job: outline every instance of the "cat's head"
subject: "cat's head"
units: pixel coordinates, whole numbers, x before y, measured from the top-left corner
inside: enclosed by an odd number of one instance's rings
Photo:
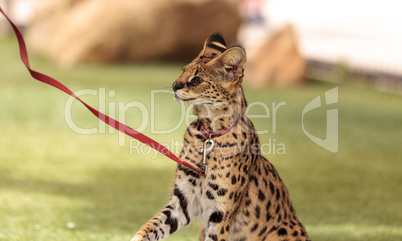
[[[183,72],[179,78],[173,83],[172,87],[176,100],[185,103],[192,103],[196,105],[204,104],[227,103],[231,103],[233,99],[237,97],[238,89],[242,82],[244,74],[244,69],[246,65],[246,54],[244,49],[239,46],[235,46],[227,48],[225,41],[220,34],[216,33],[207,38],[204,44],[203,49],[199,55],[190,63],[183,68]]]

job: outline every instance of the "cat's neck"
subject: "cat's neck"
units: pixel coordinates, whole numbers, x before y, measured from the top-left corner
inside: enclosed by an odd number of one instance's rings
[[[207,129],[214,131],[218,131],[224,129],[231,128],[236,125],[245,113],[247,106],[242,88],[239,86],[237,93],[227,102],[216,102],[212,104],[194,105],[194,114],[198,117],[198,121]]]

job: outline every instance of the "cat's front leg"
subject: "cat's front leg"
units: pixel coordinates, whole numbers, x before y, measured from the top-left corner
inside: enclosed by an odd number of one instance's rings
[[[194,177],[183,175],[185,173],[179,169],[176,175],[176,179],[170,200],[167,206],[158,213],[142,227],[132,239],[132,241],[154,241],[162,239],[168,236],[183,227],[187,225],[200,214],[200,210],[198,198],[194,195],[196,187],[195,183],[196,181]]]
[[[206,180],[203,184],[202,207],[203,207],[202,218],[203,233],[200,236],[200,240],[211,241],[218,241],[225,240],[227,241],[233,226],[235,218],[239,211],[239,209],[243,204],[245,193],[245,189],[248,185],[248,178],[239,174],[238,176],[232,175],[220,175],[219,170],[210,169],[207,175]],[[235,173],[236,170],[231,169],[229,173]]]
[[[231,225],[231,220],[227,219],[221,214],[217,212],[212,215],[221,215],[223,216],[212,216],[212,219],[216,217],[216,220],[211,220],[208,222],[208,226],[206,228],[202,228],[199,239],[201,241],[213,241],[228,240],[229,233],[229,229],[228,229]]]
[[[169,204],[144,225],[141,228],[137,233],[132,239],[132,241],[154,241],[162,239],[172,233],[176,231],[179,227],[179,223],[177,215],[179,212],[178,208],[174,208],[175,204],[175,200],[170,200]]]
[[[232,195],[227,193],[224,186],[215,193],[209,190],[206,192],[203,205],[202,222],[200,233],[200,241],[215,241],[228,240],[230,229],[232,225],[234,212],[239,204],[235,202],[233,202],[233,198],[227,198]],[[211,183],[209,185],[216,189],[216,186]],[[237,201],[241,202],[240,200]]]

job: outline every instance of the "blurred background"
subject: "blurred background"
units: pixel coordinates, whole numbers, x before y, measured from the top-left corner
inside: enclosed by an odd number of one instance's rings
[[[121,0],[115,3],[110,1],[70,0],[57,1],[43,0],[1,0],[2,6],[19,26],[27,30],[28,43],[33,51],[45,53],[60,65],[69,66],[84,62],[107,63],[126,61],[146,61],[165,60],[188,61],[198,53],[200,44],[211,32],[220,31],[232,43],[240,43],[246,47],[249,55],[249,83],[256,86],[279,85],[291,85],[305,81],[305,77],[334,81],[342,81],[349,76],[351,81],[363,81],[371,84],[375,87],[389,91],[401,91],[402,67],[402,31],[398,28],[402,23],[402,18],[398,13],[399,3],[391,0],[365,2],[357,0],[332,3],[325,1],[308,0],[303,2],[288,0],[271,0],[183,1],[154,1],[150,2]],[[0,28],[0,33],[4,36],[10,29],[2,18]]]
[[[26,39],[33,69],[52,76],[74,91],[85,90],[96,91],[82,97],[86,102],[135,128],[141,127],[145,116],[147,120],[145,134],[169,146],[176,153],[173,143],[181,143],[186,126],[183,122],[174,132],[163,135],[154,131],[171,128],[180,122],[183,111],[169,94],[159,94],[151,99],[153,91],[168,91],[184,65],[199,53],[206,38],[214,32],[222,32],[229,45],[240,44],[247,48],[248,60],[244,85],[248,103],[263,103],[248,112],[257,129],[267,131],[260,135],[261,143],[269,143],[269,151],[265,155],[276,167],[289,190],[295,207],[312,240],[402,240],[402,96],[402,17],[398,1],[238,0],[0,0],[0,6],[22,30]],[[73,103],[71,109],[67,108],[68,96],[32,79],[19,59],[17,42],[5,18],[0,17],[0,215],[0,240],[129,240],[139,227],[166,204],[170,194],[175,164],[161,155],[156,157],[147,149],[138,149],[138,144],[102,124],[78,103]],[[332,153],[307,138],[304,129],[323,140],[327,137],[327,110],[338,110],[337,135],[338,152]],[[198,227],[196,222],[167,240],[197,240]],[[85,135],[71,129],[66,116],[70,116],[81,129],[95,128],[95,134]],[[324,101],[327,91],[338,88],[338,101],[330,105]],[[304,115],[306,105],[319,96],[322,106]],[[130,106],[133,102],[142,104],[149,112]],[[273,108],[284,102],[274,118]]]

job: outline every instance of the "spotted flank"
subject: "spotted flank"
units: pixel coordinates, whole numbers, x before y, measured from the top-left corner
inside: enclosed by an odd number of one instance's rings
[[[259,138],[253,124],[245,114],[247,105],[242,86],[246,62],[246,54],[244,48],[237,46],[227,47],[225,40],[218,32],[207,38],[199,55],[183,68],[183,72],[172,86],[174,97],[179,103],[188,103],[193,105],[193,111],[197,118],[187,128],[184,134],[182,149],[179,158],[199,168],[205,168],[205,177],[179,164],[176,170],[170,200],[161,211],[140,228],[131,241],[155,241],[165,238],[198,218],[201,222],[199,237],[199,241],[310,241],[307,232],[297,217],[287,190],[274,166],[261,155]],[[216,136],[212,133],[223,133]]]

